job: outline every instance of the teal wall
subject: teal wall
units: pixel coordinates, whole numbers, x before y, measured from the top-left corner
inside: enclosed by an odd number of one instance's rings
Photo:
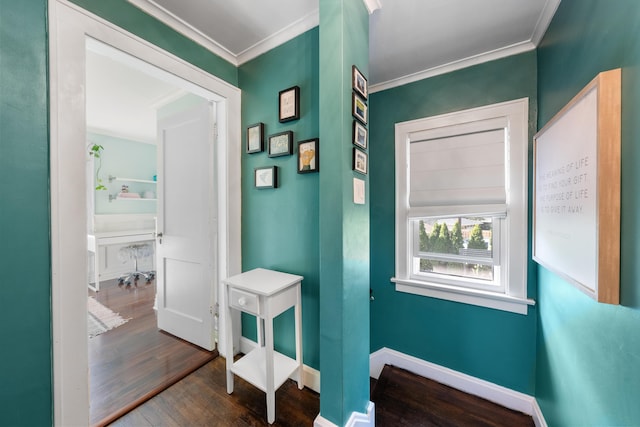
[[[319,236],[319,173],[297,174],[297,145],[299,141],[319,137],[319,80],[318,27],[240,66],[238,71],[239,85],[242,90],[242,267],[243,271],[261,267],[305,276],[302,283],[303,343],[303,360],[306,365],[319,369]],[[288,355],[295,355],[293,310],[289,310],[276,319],[274,327],[276,349]],[[278,122],[278,92],[296,85],[300,87],[300,120],[283,123]],[[267,145],[268,135],[290,130],[294,133],[294,155],[268,158]],[[265,124],[265,152],[246,154],[246,126],[259,122]],[[278,189],[255,189],[254,184],[254,167],[278,166]],[[243,335],[255,341],[256,333],[255,318],[246,314],[243,318]],[[323,140],[319,144],[321,171],[323,166]]]
[[[528,316],[437,299],[397,292],[389,279],[394,276],[395,243],[394,239],[395,211],[394,123],[401,122],[525,97],[529,97],[529,135],[534,135],[536,119],[536,52],[528,52],[371,94],[370,106],[371,117],[370,132],[371,204],[371,285],[375,298],[371,305],[371,352],[386,347],[532,395],[535,388],[535,343],[537,309],[530,306]],[[528,297],[536,297],[532,263],[529,267]]]
[[[23,426],[47,426],[53,423],[51,312],[51,290],[49,184],[49,145],[47,5],[45,0],[14,1],[0,0],[0,201],[0,266],[2,273],[0,284],[0,335],[2,342],[0,353],[0,425]],[[96,1],[75,1],[86,8],[160,46],[232,84],[237,84],[237,71],[235,67],[142,13],[124,0]]]
[[[142,198],[147,190],[156,193],[156,185],[151,183],[143,183],[116,181],[108,182],[109,175],[125,178],[152,180],[157,173],[157,145],[94,133],[88,133],[88,143],[102,145],[104,149],[101,155],[101,165],[99,176],[107,190],[95,190],[95,214],[99,215],[110,214],[138,214],[145,213],[156,214],[157,202],[148,200],[117,200],[109,201],[109,195],[116,196],[121,190],[122,185],[128,185],[130,193],[138,193]],[[96,171],[100,160],[95,158]]]
[[[320,0],[320,63],[322,67],[320,78],[320,135],[323,142],[323,164],[320,179],[320,337],[321,389],[320,416],[339,426],[343,426],[353,412],[366,413],[369,396],[369,202],[369,178],[352,171],[352,65],[356,65],[364,75],[368,76],[368,52],[369,16],[362,0]],[[366,204],[356,205],[353,201],[353,177],[365,180]]]
[[[539,127],[543,125],[601,71],[622,67],[622,160],[621,221],[621,304],[617,306],[596,303],[553,273],[538,266],[538,297],[539,313],[536,396],[549,426],[640,426],[640,262],[638,243],[640,236],[640,199],[637,189],[640,184],[640,120],[640,3],[635,0],[604,1],[600,0],[563,0],[540,46],[538,55],[539,99]]]
[[[225,60],[213,54],[208,50],[179,33],[178,33],[124,0],[69,0],[72,2],[114,24],[138,36],[204,70],[224,80],[233,85],[237,86],[237,68]]]
[[[0,1],[0,284],[0,425],[50,426],[52,420],[52,382],[50,282],[49,204],[48,99],[46,22],[46,1]]]

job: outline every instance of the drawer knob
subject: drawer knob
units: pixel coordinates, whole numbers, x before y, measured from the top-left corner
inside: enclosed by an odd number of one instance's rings
[[[238,299],[238,305],[243,306],[247,305],[246,304],[246,298],[244,297],[242,297]]]

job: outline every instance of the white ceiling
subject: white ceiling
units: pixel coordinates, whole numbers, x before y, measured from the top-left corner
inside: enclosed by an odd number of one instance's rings
[[[175,86],[157,79],[144,72],[131,67],[122,62],[115,60],[102,52],[88,49],[86,59],[86,119],[88,131],[144,142],[156,143],[156,126],[157,107],[168,100],[175,97],[183,92]]]
[[[369,90],[373,92],[494,59],[534,49],[544,34],[560,0],[365,0],[382,6],[370,15]],[[318,25],[318,0],[127,0],[234,64],[239,65]],[[155,110],[158,105],[180,94],[178,88],[109,58],[95,48],[87,54],[87,123],[90,130],[147,142],[155,142]]]
[[[378,3],[381,7],[370,15],[369,84],[372,92],[482,62],[534,49],[547,29],[560,0],[365,0],[366,3]],[[235,65],[239,65],[296,36],[318,24],[318,0],[127,0],[133,4],[197,41]]]

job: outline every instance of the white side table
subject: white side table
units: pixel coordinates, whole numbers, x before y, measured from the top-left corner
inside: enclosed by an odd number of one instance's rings
[[[231,313],[234,309],[254,315],[258,318],[258,347],[234,363],[232,354],[227,355],[226,363],[227,391],[230,395],[234,388],[234,373],[266,393],[267,407],[267,420],[270,425],[275,421],[275,391],[290,377],[296,380],[299,390],[303,388],[302,375],[301,292],[301,276],[258,268],[229,278],[224,280],[227,300],[227,320],[226,324],[227,348],[232,353],[233,343]],[[295,313],[295,332],[296,354],[295,360],[275,351],[273,347],[273,319],[293,306]],[[261,341],[264,333],[264,342]]]

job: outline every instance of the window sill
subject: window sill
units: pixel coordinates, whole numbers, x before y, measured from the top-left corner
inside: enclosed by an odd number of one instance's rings
[[[462,288],[407,279],[400,279],[395,277],[390,280],[396,284],[396,291],[408,293],[457,302],[516,313],[526,315],[528,312],[528,305],[534,306],[536,301],[526,298],[520,298],[486,291]]]

